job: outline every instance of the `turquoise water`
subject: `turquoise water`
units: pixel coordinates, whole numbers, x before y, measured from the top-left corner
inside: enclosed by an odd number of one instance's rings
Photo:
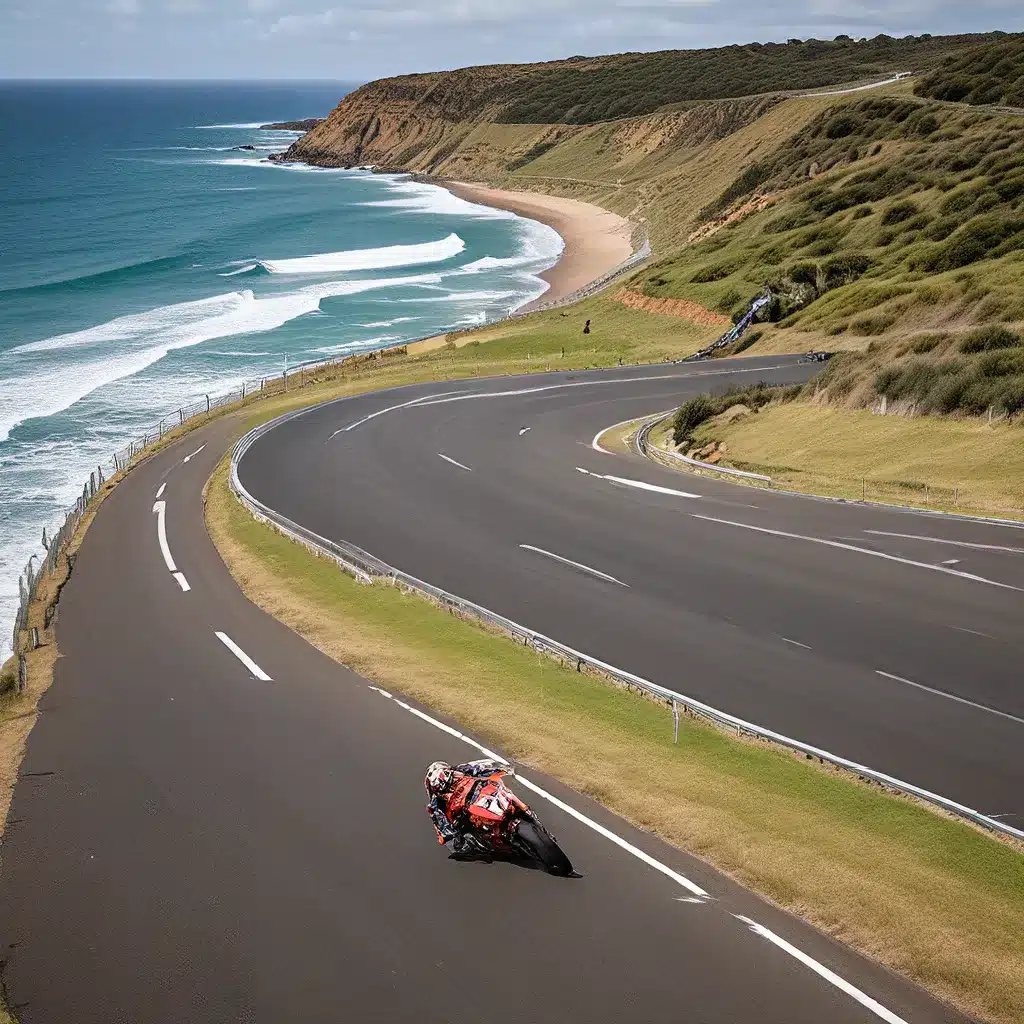
[[[459,200],[442,190],[393,176],[272,165],[265,155],[286,147],[295,134],[259,131],[259,123],[327,114],[349,87],[339,83],[294,85],[0,84],[0,179],[3,197],[0,224],[0,657],[9,650],[19,574],[38,544],[42,527],[58,524],[89,472],[166,413],[203,394],[225,392],[245,379],[280,373],[283,365],[386,345],[484,321],[539,295],[545,286],[534,275],[554,262],[563,244],[551,228]]]

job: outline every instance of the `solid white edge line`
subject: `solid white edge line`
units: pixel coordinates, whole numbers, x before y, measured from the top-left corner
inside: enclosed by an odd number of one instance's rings
[[[156,493],[156,499],[161,498],[165,490],[166,486],[166,482],[161,484]]]
[[[547,550],[528,544],[519,544],[521,549],[535,552],[567,565],[574,567],[603,580],[617,584],[629,589],[629,585],[599,570],[556,554]]]
[[[206,445],[205,443],[183,459],[183,464],[187,463],[195,456],[205,449]]]
[[[665,865],[540,787],[516,773],[514,777],[522,785],[604,837],[649,866],[665,875],[696,896],[709,899],[709,894],[694,882]],[[486,756],[507,765],[507,760],[451,727],[375,686],[369,688],[391,700],[420,719],[448,734],[463,741]]]
[[[807,650],[813,649],[807,645],[791,639],[786,637],[779,637],[784,641],[788,643]]]
[[[847,981],[766,927],[743,915],[733,914],[735,918],[747,924],[753,933],[771,942],[876,1015],[889,1024],[908,1024],[905,1020]]]
[[[329,436],[328,441],[341,433],[350,431],[386,413],[410,407],[425,401],[427,398],[453,395],[460,393],[456,391],[449,391],[437,396],[421,396],[406,402],[384,408],[368,415],[350,424],[336,430]]]
[[[176,572],[177,568],[170,551],[167,539],[165,518],[166,514],[166,502],[161,500],[154,503],[153,510],[157,515],[157,525],[158,541],[163,558],[168,569],[172,573]]]
[[[693,513],[688,513],[692,518],[741,528],[756,532],[792,539],[796,539],[883,559],[993,586],[999,588],[1020,592],[1021,588],[966,572],[952,569],[944,566],[921,562],[824,538],[787,532]]]
[[[577,466],[577,471],[585,475],[629,487],[651,492],[690,499],[700,499],[701,495],[694,493],[686,492],[662,486],[631,478],[624,478],[612,475],[596,473]]]
[[[172,574],[183,592],[189,592],[191,588],[186,579],[183,573],[179,571]]]
[[[974,708],[1024,725],[1024,719],[1011,714],[970,700],[945,691],[941,690],[880,670],[876,669],[876,674],[888,679],[899,682]]]
[[[977,550],[1016,554],[1024,554],[1024,548],[985,544],[953,540],[952,539],[932,537],[924,535],[913,535],[877,530],[863,530],[864,533],[877,536],[882,536],[900,539],[907,539],[954,546]]]
[[[466,471],[472,471],[471,468],[442,453],[437,453],[440,458]]]
[[[217,637],[257,679],[264,681],[272,681],[270,676],[263,671],[230,637],[220,631],[214,631]]]

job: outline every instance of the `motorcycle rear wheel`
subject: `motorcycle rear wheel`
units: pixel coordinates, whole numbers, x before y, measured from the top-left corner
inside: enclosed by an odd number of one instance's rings
[[[539,823],[523,820],[518,824],[516,832],[519,841],[544,867],[551,874],[563,877],[572,874],[573,870],[571,862],[555,841]]]

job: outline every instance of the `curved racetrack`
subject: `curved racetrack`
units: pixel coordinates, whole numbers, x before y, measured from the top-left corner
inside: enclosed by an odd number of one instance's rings
[[[480,750],[385,698],[243,599],[211,545],[202,520],[202,486],[230,440],[231,423],[220,420],[138,466],[108,499],[86,539],[60,605],[61,662],[31,738],[4,842],[0,905],[6,991],[22,1022],[324,1021],[833,1022],[963,1020],[934,999],[551,780],[528,772],[530,782],[561,803],[528,793],[584,875],[564,881],[508,864],[454,864],[438,849],[423,811],[422,768],[437,756],[462,761]],[[1015,530],[793,498],[691,478],[591,448],[593,434],[614,421],[673,406],[696,389],[755,379],[803,380],[810,368],[780,358],[696,367],[672,366],[422,386],[330,403],[279,425],[252,447],[239,466],[243,483],[259,499],[321,534],[350,541],[410,572],[601,658],[731,711],[990,811],[1020,813],[1020,623],[1022,578]],[[687,493],[690,498],[607,479],[611,476]]]

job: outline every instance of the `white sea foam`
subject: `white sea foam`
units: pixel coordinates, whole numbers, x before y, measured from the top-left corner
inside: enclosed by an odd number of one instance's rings
[[[264,122],[253,122],[249,123],[210,124],[190,126],[194,129],[259,129]]]
[[[359,325],[364,328],[372,329],[379,328],[388,328],[403,323],[416,321],[422,319],[422,317],[408,316],[402,316],[389,320],[366,323]]]
[[[302,274],[345,273],[355,271],[385,269],[441,262],[457,255],[465,249],[465,242],[454,232],[442,239],[431,242],[316,254],[297,258],[257,261],[263,268],[273,274]]]
[[[14,426],[30,418],[55,415],[101,387],[144,370],[171,351],[196,345],[217,338],[270,331],[302,315],[316,312],[323,298],[354,294],[378,288],[440,283],[441,275],[427,274],[404,277],[326,282],[308,286],[289,293],[258,298],[251,290],[238,291],[190,302],[179,303],[117,318],[92,328],[25,344],[6,353],[5,361],[11,364],[0,384],[0,442],[6,439]],[[41,353],[52,354],[47,359],[34,358]]]
[[[463,216],[481,219],[512,219],[516,216],[510,212],[469,202],[438,186],[407,180],[393,180],[387,192],[396,198],[363,202],[361,205],[370,207],[399,208],[422,213]]]

